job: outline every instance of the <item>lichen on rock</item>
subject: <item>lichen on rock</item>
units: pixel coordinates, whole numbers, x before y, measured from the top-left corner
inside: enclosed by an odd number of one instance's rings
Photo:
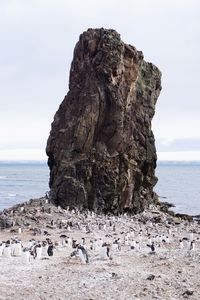
[[[143,54],[134,47],[123,43],[118,33],[114,30],[100,29],[89,29],[81,35],[75,47],[73,60],[71,65],[69,85],[69,91],[55,115],[46,149],[50,171],[50,197],[55,204],[64,207],[77,207],[81,209],[87,208],[97,211],[117,213],[128,211],[135,213],[140,212],[154,200],[153,188],[157,181],[155,175],[156,159],[157,161],[154,136],[151,129],[151,123],[155,110],[155,105],[161,89],[161,74],[157,67],[143,60]]]

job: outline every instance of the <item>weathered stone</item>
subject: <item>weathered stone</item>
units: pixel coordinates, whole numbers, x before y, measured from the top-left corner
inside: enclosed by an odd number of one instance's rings
[[[1,217],[0,218],[0,228],[3,229],[9,228],[13,226],[13,220],[11,218]]]
[[[146,279],[151,281],[155,279],[155,275],[151,274],[149,275],[148,275]]]
[[[50,171],[50,199],[57,205],[64,207],[70,207],[87,208],[106,212],[121,213],[125,211],[136,212],[142,211],[144,207],[153,201],[154,195],[153,188],[157,181],[154,170],[156,166],[156,152],[153,134],[151,128],[151,121],[155,111],[155,105],[161,89],[161,73],[152,63],[148,63],[143,60],[143,54],[134,47],[123,43],[115,30],[99,29],[89,29],[81,35],[75,49],[70,74],[69,91],[55,115],[46,149]]]

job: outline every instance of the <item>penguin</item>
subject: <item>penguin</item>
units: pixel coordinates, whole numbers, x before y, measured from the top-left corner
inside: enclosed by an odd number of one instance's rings
[[[195,240],[192,240],[190,244],[190,248],[189,246],[190,251],[194,251],[195,249]]]
[[[99,238],[98,242],[98,246],[101,247],[103,243],[101,238]]]
[[[3,243],[1,241],[0,246],[0,258],[2,256],[4,247]]]
[[[114,242],[112,244],[112,249],[111,247],[112,252],[117,252],[115,251],[119,250],[118,245],[118,240],[114,240]]]
[[[66,229],[69,233],[71,230],[71,228],[69,224]]]
[[[72,248],[76,249],[77,248],[78,244],[77,240],[72,240]]]
[[[11,258],[11,248],[10,243],[6,243],[5,248],[3,250],[3,256],[7,258]]]
[[[140,245],[138,241],[136,241],[135,246],[136,251],[139,251],[140,249]]]
[[[86,242],[84,237],[82,238],[81,239],[81,245],[86,245]]]
[[[171,235],[172,233],[172,231],[169,227],[168,232],[168,234]]]
[[[148,234],[148,244],[151,244],[152,243],[152,239],[151,234]]]
[[[93,243],[93,251],[96,252],[98,251],[100,246],[99,247],[99,243],[97,239],[95,239]]]
[[[28,247],[24,247],[26,248],[23,248],[22,252],[22,256],[21,257],[23,261],[23,262],[28,263],[30,262],[30,256],[31,258],[30,253],[30,251]]]
[[[41,253],[42,258],[45,257],[49,256],[48,255],[47,251],[48,249],[48,243],[45,241],[43,241],[42,246],[42,255]]]
[[[183,239],[179,240],[179,248],[182,249],[184,248],[183,240],[181,240]]]
[[[135,249],[136,245],[136,244],[135,240],[132,240],[130,246],[131,250]]]
[[[64,240],[68,237],[64,234],[63,234],[61,235],[60,235],[62,248],[63,247],[67,246],[66,245],[66,240]]]
[[[16,242],[17,241],[13,240],[11,242],[11,256],[14,256],[14,253]]]
[[[99,223],[98,228],[100,230],[102,230],[102,225],[103,224]]]
[[[89,249],[92,250],[94,250],[94,245],[92,240],[90,240],[90,245]]]
[[[38,243],[35,250],[36,250],[36,259],[39,260],[42,258],[42,247],[41,243]]]
[[[108,243],[103,243],[99,250],[99,255],[101,260],[105,260],[109,258],[109,251],[110,253],[109,248],[107,244]]]
[[[30,257],[34,257],[32,258],[36,259],[37,255],[36,249],[37,247],[35,243],[34,243],[30,249],[29,248],[30,256]]]
[[[118,248],[118,250],[121,251],[121,239],[119,237],[117,240]]]
[[[128,233],[125,237],[125,241],[124,242],[125,246],[129,246],[129,238]]]
[[[15,246],[13,250],[13,256],[14,256],[18,257],[22,255],[22,247],[20,241],[16,241],[15,244]]]
[[[150,247],[151,250],[149,254],[155,254],[156,252],[155,247],[155,243],[153,242],[149,245],[148,243],[147,246]]]
[[[194,237],[194,233],[192,231],[190,234],[190,240],[193,241]]]
[[[68,247],[71,248],[72,246],[72,242],[73,242],[71,237],[67,237],[67,239],[65,241]]]
[[[78,245],[77,249],[78,251],[78,255],[80,258],[82,262],[82,263],[86,264],[89,263],[89,259],[87,251],[82,245]]]
[[[33,239],[29,240],[28,244],[28,248],[31,248],[35,242],[35,241],[36,240]]]
[[[51,242],[48,246],[47,252],[48,254],[48,256],[53,256],[53,251],[54,247],[52,243]]]

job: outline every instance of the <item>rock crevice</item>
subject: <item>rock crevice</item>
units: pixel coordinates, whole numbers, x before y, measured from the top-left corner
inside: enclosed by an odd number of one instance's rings
[[[55,115],[47,145],[46,151],[49,158],[51,199],[56,205],[93,209],[97,211],[120,213],[127,211],[135,213],[142,210],[153,201],[154,195],[153,188],[157,180],[155,176],[156,158],[156,153],[154,137],[151,128],[151,123],[155,110],[155,105],[161,89],[161,74],[157,67],[150,63],[144,62],[142,51],[137,51],[135,47],[125,44],[121,41],[120,36],[115,30],[99,29],[89,29],[81,35],[79,40],[75,47],[73,59],[70,72],[69,91]]]

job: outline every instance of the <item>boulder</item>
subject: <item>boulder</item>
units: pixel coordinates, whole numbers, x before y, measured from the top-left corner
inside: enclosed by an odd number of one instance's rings
[[[69,207],[75,207],[103,212],[121,213],[127,211],[134,213],[140,212],[154,200],[153,188],[158,180],[155,176],[156,160],[157,160],[154,137],[151,127],[151,121],[155,112],[155,105],[161,89],[161,73],[155,65],[144,61],[142,52],[122,41],[119,34],[115,30],[102,28],[100,29],[89,29],[81,35],[75,47],[73,60],[71,66],[69,82],[69,90],[55,115],[46,149],[50,171],[50,200],[64,208]]]

